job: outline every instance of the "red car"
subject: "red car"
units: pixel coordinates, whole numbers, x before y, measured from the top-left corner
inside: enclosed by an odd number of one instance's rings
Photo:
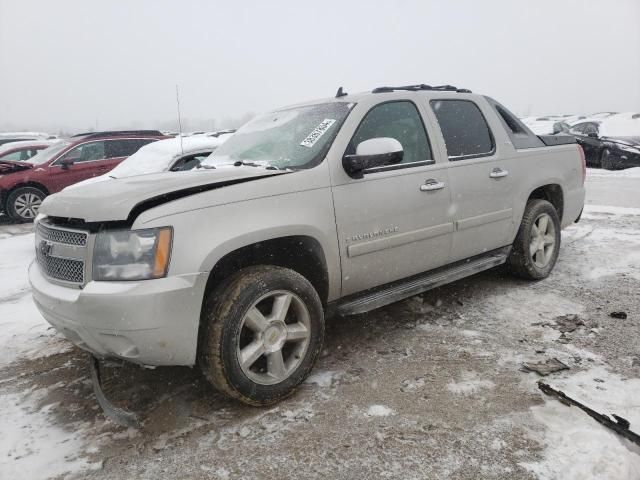
[[[16,221],[31,221],[36,217],[40,204],[47,195],[55,193],[72,184],[108,172],[123,160],[134,153],[144,145],[165,137],[159,131],[145,130],[138,131],[96,132],[77,135],[67,140],[61,140],[24,161],[12,161],[0,159],[0,204],[5,213]]]

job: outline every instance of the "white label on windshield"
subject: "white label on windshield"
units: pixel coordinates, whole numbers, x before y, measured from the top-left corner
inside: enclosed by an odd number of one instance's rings
[[[310,148],[318,141],[335,122],[335,119],[324,119],[299,145]]]

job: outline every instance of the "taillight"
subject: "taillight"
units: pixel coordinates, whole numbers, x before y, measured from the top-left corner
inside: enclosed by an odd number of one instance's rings
[[[577,145],[582,165],[582,184],[584,185],[586,178],[586,159],[584,151],[581,145]]]

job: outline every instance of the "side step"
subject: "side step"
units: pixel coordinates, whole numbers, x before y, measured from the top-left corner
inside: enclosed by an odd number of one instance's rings
[[[364,313],[372,310],[424,292],[428,290],[469,276],[505,263],[512,246],[508,246],[443,267],[396,282],[345,298],[337,306],[337,314],[342,315],[351,315]]]

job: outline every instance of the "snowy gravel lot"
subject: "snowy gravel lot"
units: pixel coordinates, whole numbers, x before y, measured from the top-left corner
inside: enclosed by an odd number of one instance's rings
[[[501,270],[486,272],[368,314],[328,320],[325,350],[312,376],[292,398],[269,410],[244,407],[220,397],[196,372],[186,368],[109,368],[105,389],[113,400],[140,413],[145,423],[140,430],[120,428],[104,418],[93,396],[86,355],[50,330],[31,302],[26,270],[34,252],[31,226],[0,223],[0,479],[90,478],[133,479],[337,478],[575,479],[600,478],[623,480],[640,478],[640,448],[615,435],[582,412],[543,396],[536,387],[537,374],[521,371],[522,363],[556,358],[571,368],[545,377],[547,382],[602,413],[615,413],[630,420],[632,430],[640,433],[640,173],[588,171],[588,206],[581,221],[563,232],[561,257],[551,277],[535,284],[512,279]],[[560,333],[557,316],[577,314],[581,324],[570,332]],[[626,311],[627,319],[611,318],[612,311]]]

